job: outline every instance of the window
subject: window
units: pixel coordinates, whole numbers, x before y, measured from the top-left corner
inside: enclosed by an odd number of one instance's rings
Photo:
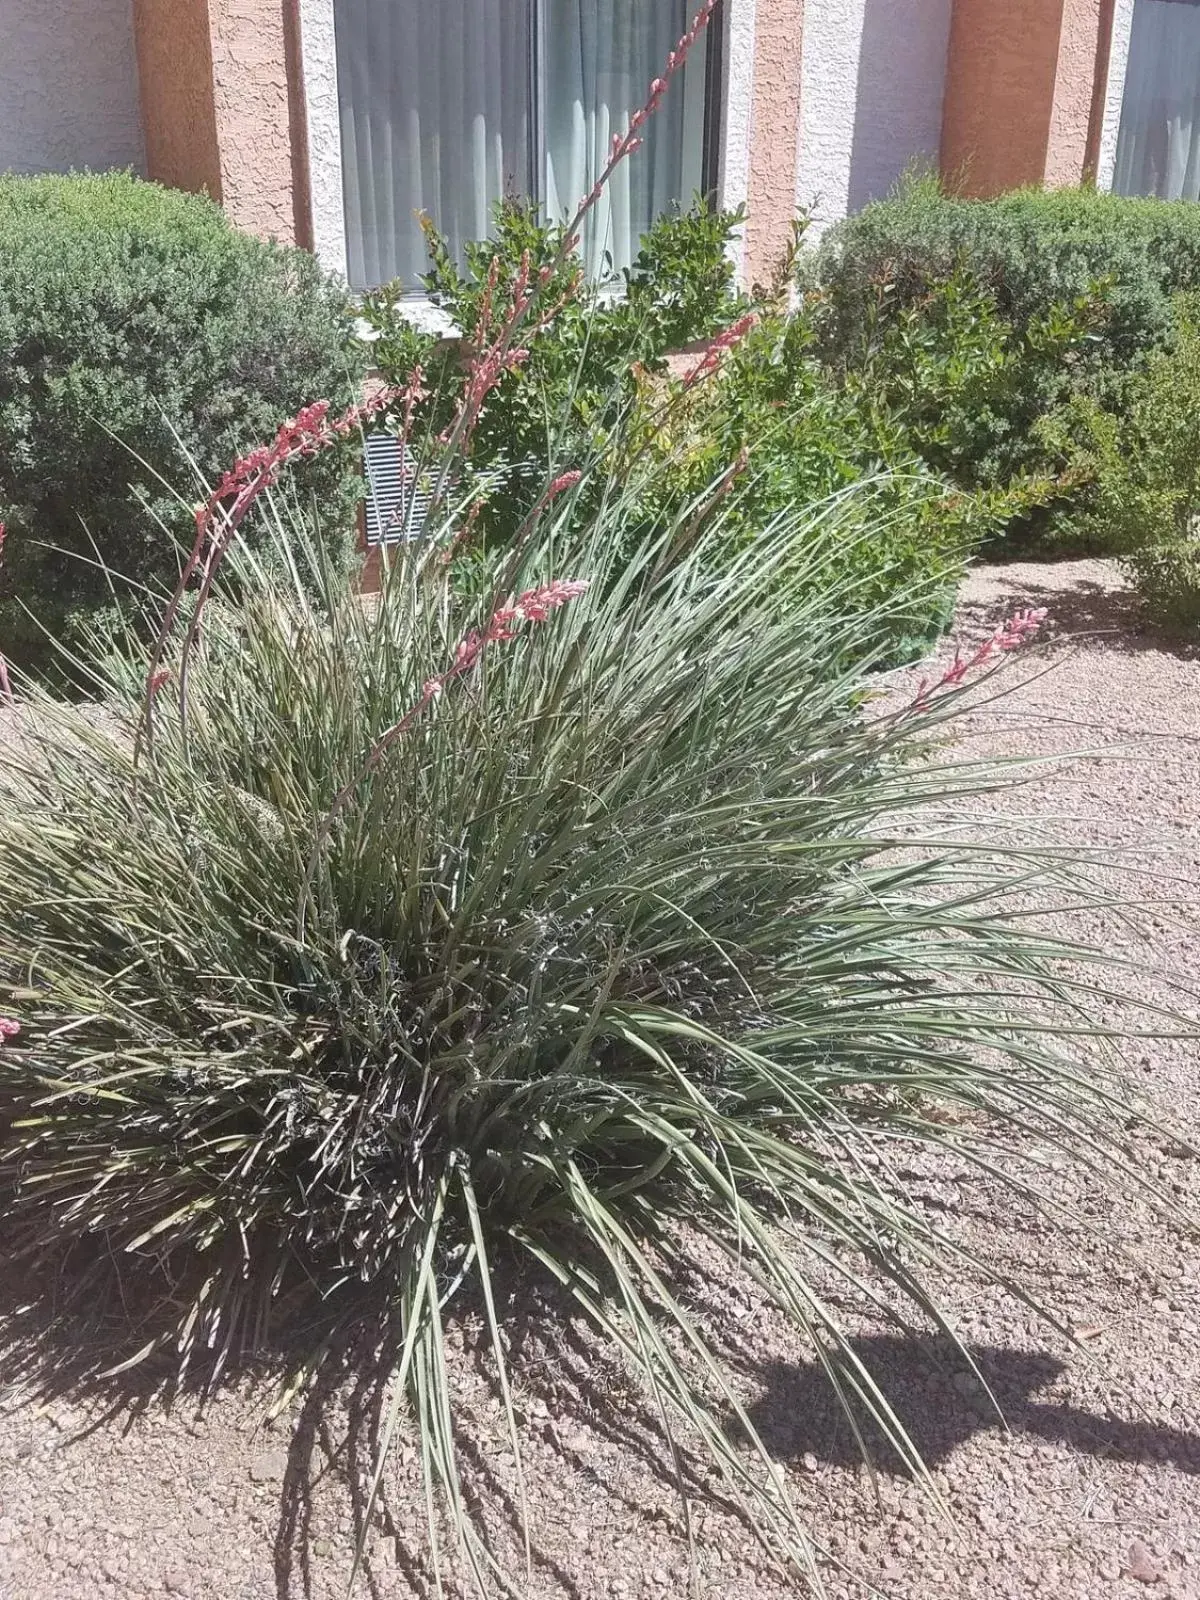
[[[334,0],[349,282],[365,289],[398,278],[414,290],[428,263],[417,213],[428,212],[460,260],[467,241],[487,236],[495,203],[508,195],[537,199],[550,217],[567,221],[608,157],[613,132],[624,129],[690,19],[687,0]],[[644,147],[618,170],[582,241],[588,271],[603,278],[630,264],[641,236],[661,212],[712,185],[708,154],[715,146],[707,82],[716,57],[711,38],[702,38],[648,127]]]
[[[1136,0],[1132,23],[1113,184],[1116,193],[1200,200],[1200,0]]]

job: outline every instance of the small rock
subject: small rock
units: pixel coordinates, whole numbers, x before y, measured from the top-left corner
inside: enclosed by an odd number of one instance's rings
[[[288,1453],[284,1450],[272,1450],[261,1453],[253,1458],[250,1465],[249,1474],[252,1481],[256,1483],[266,1483],[282,1479],[286,1475],[288,1464]]]
[[[1147,1545],[1142,1540],[1134,1540],[1129,1547],[1126,1564],[1129,1575],[1138,1581],[1147,1584],[1157,1584],[1162,1578],[1162,1572]]]

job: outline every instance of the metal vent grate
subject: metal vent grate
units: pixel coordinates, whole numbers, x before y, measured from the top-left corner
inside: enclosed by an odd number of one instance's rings
[[[403,445],[395,436],[380,431],[366,436],[365,455],[367,490],[365,509],[365,535],[368,546],[404,542],[419,538],[425,533],[434,485],[429,481],[422,481],[414,466],[406,461]]]

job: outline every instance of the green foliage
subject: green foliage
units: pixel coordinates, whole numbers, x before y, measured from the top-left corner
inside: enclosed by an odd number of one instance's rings
[[[688,392],[661,379],[644,380],[633,435],[662,460],[663,474],[654,480],[654,494],[677,506],[703,496],[706,486],[741,456],[746,462],[745,482],[731,509],[729,524],[733,539],[753,538],[768,521],[795,508],[820,504],[857,484],[865,489],[857,504],[872,507],[862,536],[846,543],[843,560],[859,605],[879,617],[879,630],[898,661],[920,652],[947,626],[965,557],[994,527],[1025,507],[1024,486],[1008,486],[1003,492],[955,491],[922,461],[900,416],[871,397],[866,386],[834,383],[813,354],[815,339],[809,308],[790,309],[763,306],[756,327],[724,358],[718,373]]]
[[[970,269],[960,266],[915,303],[895,305],[890,288],[881,287],[860,345],[841,373],[846,388],[864,401],[885,406],[923,460],[965,487],[978,488],[1010,484],[1034,472],[1046,473],[1045,453],[1036,425],[1071,393],[1076,364],[1105,315],[1098,297],[1081,296],[1073,307],[1055,303],[1022,324],[1001,313],[995,291],[982,289]],[[822,307],[818,300],[813,322],[822,329]]]
[[[322,397],[341,407],[351,399],[362,374],[342,295],[304,252],[268,245],[237,232],[211,202],[119,175],[0,179],[0,517],[10,529],[0,593],[0,628],[6,653],[28,653],[42,638],[22,609],[22,601],[57,633],[111,597],[96,558],[134,583],[172,582],[177,569],[176,534],[191,542],[191,511],[165,485],[189,500],[237,454],[270,435],[281,418]],[[343,539],[348,522],[335,513],[353,461],[349,454],[311,463],[302,482],[328,506],[330,539]]]
[[[1194,634],[1200,627],[1200,303],[1196,296],[1180,296],[1176,306],[1176,336],[1170,348],[1153,353],[1130,383],[1120,417],[1089,399],[1080,399],[1059,425],[1075,450],[1076,470],[1094,484],[1089,511],[1089,529],[1097,545],[1119,556],[1153,618],[1179,631]]]
[[[1050,516],[1019,519],[1010,532],[1068,546],[1091,526],[1088,485],[1060,429],[1045,421],[1083,396],[1120,417],[1131,377],[1153,351],[1168,349],[1173,341],[1172,295],[1200,285],[1200,216],[1193,205],[1112,196],[1091,190],[1019,191],[984,203],[945,195],[934,178],[905,182],[895,198],[870,206],[835,229],[801,271],[811,297],[819,354],[841,380],[876,397],[900,419],[924,460],[966,488],[1017,489],[1033,504],[1052,504]]]
[[[177,1363],[234,1347],[296,1293],[336,1321],[364,1314],[347,1283],[382,1300],[394,1320],[396,1400],[382,1439],[412,1422],[426,1471],[484,1584],[489,1563],[459,1492],[444,1328],[460,1305],[481,1307],[504,1395],[508,1394],[492,1269],[513,1254],[547,1271],[640,1378],[670,1433],[685,1428],[771,1547],[805,1563],[805,1537],[685,1278],[699,1269],[746,1274],[816,1349],[848,1406],[864,1402],[917,1473],[917,1451],[847,1340],[821,1284],[879,1274],[880,1302],[936,1316],[925,1269],[963,1254],[907,1193],[904,1148],[945,1146],[1021,1191],[1020,1166],[994,1158],[1007,1129],[1124,1174],[1125,1107],[1110,1099],[1090,958],[1029,926],[1029,895],[1077,899],[1071,864],[1043,848],[960,845],[964,798],[993,780],[928,753],[951,728],[956,695],[862,715],[875,619],[848,603],[843,547],[864,530],[843,515],[855,497],[780,518],[736,543],[721,506],[695,529],[685,514],[630,548],[626,495],[614,487],[600,514],[574,533],[573,508],[559,501],[532,542],[489,572],[483,596],[579,576],[592,589],[521,638],[491,645],[472,680],[425,692],[491,603],[455,604],[439,546],[400,550],[370,614],[297,521],[275,528],[284,559],[241,563],[192,661],[185,730],[173,682],[155,701],[154,740],[137,756],[147,652],[131,637],[133,672],[101,677],[105,719],[39,698],[25,739],[0,753],[0,1002],[22,1029],[0,1052],[0,1163],[13,1221],[36,1256],[78,1245],[90,1296],[118,1269],[160,1286],[159,1320],[141,1334]],[[325,1323],[315,1319],[299,1360],[318,1360]]]
[[[573,288],[577,270],[559,229],[540,225],[529,208],[510,203],[498,213],[496,246],[478,244],[461,275],[433,230],[428,290],[459,328],[475,328],[486,311],[507,304],[519,275],[550,272],[545,298],[563,306],[548,324],[520,334],[530,359],[504,379],[479,424],[468,467],[487,502],[480,522],[491,545],[511,543],[539,492],[552,418],[569,416],[566,430],[553,423],[561,465],[594,464],[574,503],[578,516],[594,514],[607,479],[616,472],[640,487],[628,534],[636,539],[695,501],[740,459],[747,463],[727,526],[735,546],[776,516],[869,480],[874,536],[846,543],[860,609],[874,610],[898,660],[921,650],[947,623],[964,555],[990,529],[1045,497],[1045,484],[1031,480],[958,490],[929,468],[911,442],[915,424],[872,384],[835,381],[818,359],[812,307],[788,305],[791,262],[756,304],[757,327],[721,359],[719,369],[689,389],[687,373],[708,340],[749,309],[733,290],[728,244],[738,216],[716,213],[699,201],[689,214],[664,218],[647,237],[619,298],[601,286]],[[376,358],[395,382],[418,360],[434,375],[422,422],[434,434],[447,430],[466,382],[471,343],[442,344],[413,332],[393,289],[371,298],[366,313],[377,335]],[[657,466],[647,474],[638,465],[647,458]]]
[[[539,221],[535,206],[512,200],[498,207],[493,238],[468,247],[466,271],[461,271],[431,224],[426,227],[432,267],[424,282],[431,300],[464,336],[445,342],[412,329],[398,285],[389,286],[367,297],[362,311],[373,335],[375,361],[390,382],[403,383],[417,360],[432,374],[430,402],[418,412],[418,424],[435,433],[448,427],[466,382],[471,341],[485,308],[511,305],[515,284],[523,270],[531,282],[548,273],[540,295],[543,306],[557,308],[547,326],[523,330],[529,361],[504,376],[480,420],[466,468],[487,483],[482,528],[489,543],[511,542],[541,490],[549,436],[553,430],[564,465],[572,465],[593,454],[619,433],[624,413],[633,397],[638,366],[661,370],[666,353],[716,333],[736,316],[738,308],[728,247],[741,213],[716,211],[699,198],[687,213],[663,215],[643,240],[636,262],[623,275],[620,294],[614,284],[580,284],[576,257],[563,249],[564,229]]]

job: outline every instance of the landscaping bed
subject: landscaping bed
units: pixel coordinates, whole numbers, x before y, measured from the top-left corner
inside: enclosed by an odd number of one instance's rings
[[[777,1312],[722,1281],[697,1281],[763,1438],[784,1468],[805,1524],[858,1578],[828,1568],[832,1595],[867,1595],[862,1579],[898,1600],[1154,1594],[1200,1597],[1200,1273],[1193,1241],[1054,1158],[1035,1183],[1076,1215],[1052,1226],[945,1154],[913,1155],[904,1179],[926,1213],[991,1260],[1009,1260],[1078,1338],[1076,1347],[996,1289],[934,1272],[932,1285],[1009,1419],[1006,1433],[961,1359],[902,1340],[834,1282],[825,1289],[914,1433],[952,1518],[949,1522],[908,1478],[881,1463],[877,1500],[837,1406],[797,1335]],[[21,1273],[1,1269],[0,1594],[7,1600],[186,1595],[248,1600],[345,1594],[379,1419],[366,1359],[352,1383],[267,1424],[268,1373],[242,1373],[202,1407],[185,1395],[166,1413],[152,1394],[155,1372],[143,1370],[81,1391],[43,1364],[55,1342],[34,1341],[29,1323],[51,1314]],[[980,814],[1048,839],[1112,851],[1104,866],[1122,900],[1154,900],[1147,910],[1089,912],[1081,938],[1183,976],[1196,972],[1200,930],[1187,886],[1200,881],[1200,660],[1143,631],[1131,598],[1106,562],[977,567],[964,588],[953,643],[973,644],[1017,609],[1047,606],[1052,649],[1010,668],[1013,692],[956,718],[961,754],[1045,759],[1021,786],[975,803]],[[531,1600],[683,1595],[689,1579],[677,1489],[654,1423],[613,1363],[581,1330],[576,1360],[540,1345],[536,1313],[513,1323],[513,1376],[524,1433],[534,1559]],[[403,1433],[388,1466],[362,1591],[384,1597],[432,1594],[419,1465]],[[478,1453],[463,1458],[465,1486],[488,1500],[487,1527],[511,1571],[520,1568],[520,1545],[497,1505],[515,1493],[502,1413],[479,1368],[487,1333],[467,1319],[450,1343]],[[715,1600],[774,1600],[789,1593],[710,1483],[692,1498],[700,1593]],[[1181,1135],[1200,1143],[1200,1065],[1193,1045],[1131,1040],[1126,1047],[1137,1091]],[[1143,1128],[1130,1133],[1128,1158],[1183,1205],[1200,1202],[1200,1166],[1181,1143]],[[1165,982],[1129,975],[1143,1000],[1173,1002]],[[892,680],[908,695],[921,667]]]

